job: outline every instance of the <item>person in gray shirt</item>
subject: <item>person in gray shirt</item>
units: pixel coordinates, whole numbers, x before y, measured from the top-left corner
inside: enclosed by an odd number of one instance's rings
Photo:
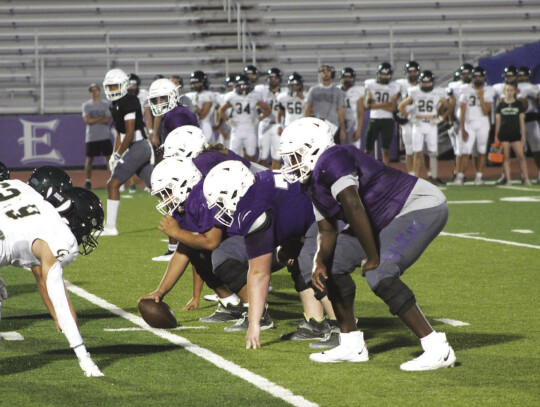
[[[345,96],[342,90],[332,83],[335,76],[335,70],[332,66],[326,65],[321,65],[318,71],[320,78],[320,83],[309,90],[307,97],[305,112],[305,117],[315,117],[330,123],[335,126],[336,130],[334,136],[336,144],[339,144],[346,139],[345,112],[344,113],[345,100]]]
[[[109,125],[111,117],[109,109],[109,103],[101,100],[101,91],[97,84],[93,83],[88,87],[91,99],[82,104],[82,113],[83,119],[86,124],[86,134],[85,139],[86,145],[85,180],[85,188],[91,189],[91,178],[92,166],[94,157],[100,156],[104,156],[107,163],[108,163],[113,150]]]

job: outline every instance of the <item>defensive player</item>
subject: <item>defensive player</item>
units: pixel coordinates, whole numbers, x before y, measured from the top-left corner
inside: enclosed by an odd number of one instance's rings
[[[355,85],[356,75],[354,69],[350,67],[347,67],[342,69],[340,77],[341,89],[344,93],[344,108],[346,131],[346,140],[342,141],[342,144],[353,144],[360,149],[361,137],[364,115],[364,98],[365,90],[363,85]]]
[[[271,113],[259,122],[258,130],[259,164],[268,167],[268,157],[271,156],[272,163],[270,168],[275,169],[280,169],[280,158],[278,153],[279,143],[278,125],[276,118],[279,109],[279,105],[277,98],[281,92],[282,72],[277,68],[272,68],[268,70],[266,80],[267,85],[257,90],[262,97],[262,100],[271,108]]]
[[[478,66],[473,69],[473,82],[469,85],[465,85],[459,89],[461,94],[459,99],[460,111],[461,157],[461,167],[453,184],[459,186],[463,185],[465,172],[468,164],[469,155],[474,154],[475,158],[475,168],[476,172],[475,181],[475,185],[479,186],[484,184],[483,176],[490,126],[489,114],[490,114],[495,94],[494,90],[489,86],[485,85],[486,72],[482,67]]]
[[[365,252],[354,252],[362,266],[362,273],[373,292],[387,304],[391,313],[398,316],[420,339],[424,352],[421,356],[401,365],[402,371],[429,370],[454,366],[455,356],[443,333],[435,332],[422,313],[411,290],[400,278],[401,274],[416,261],[445,225],[449,213],[445,197],[439,189],[425,181],[385,165],[352,146],[334,146],[331,132],[325,122],[306,118],[291,124],[282,135],[280,152],[285,163],[281,170],[289,182],[301,181],[302,191],[311,198],[318,224],[318,247],[314,262],[313,285],[320,290],[326,288],[336,313],[341,332],[339,346],[328,351],[311,355],[310,359],[315,362],[368,361],[368,353],[362,332],[357,331],[354,315],[355,286],[350,274],[355,268],[351,267],[345,272],[335,269],[331,259],[337,258],[336,245],[338,234],[337,220],[347,222]]]
[[[235,90],[226,94],[224,103],[219,109],[219,114],[222,120],[229,120],[231,127],[231,132],[230,149],[236,153],[243,156],[250,161],[255,161],[255,157],[257,150],[257,133],[256,126],[265,118],[271,114],[272,110],[263,100],[262,95],[258,92],[252,92],[249,79],[244,75],[238,75],[235,79]],[[231,116],[227,118],[227,110],[232,107]],[[258,115],[257,110],[257,106],[262,110],[262,114]]]
[[[392,142],[394,131],[394,126],[393,113],[397,106],[397,100],[400,94],[400,89],[399,85],[391,81],[393,70],[391,64],[384,62],[378,65],[376,79],[369,79],[365,81],[365,87],[366,91],[365,100],[365,108],[370,110],[370,118],[368,127],[365,136],[365,144],[364,148],[367,154],[371,155],[379,135],[381,134],[382,145],[381,147],[383,164],[389,165],[390,159],[390,147]]]
[[[18,180],[5,180],[0,183],[0,228],[2,235],[0,242],[0,267],[9,265],[31,269],[35,277],[38,290],[44,303],[54,319],[57,329],[63,332],[78,358],[79,364],[85,375],[90,377],[104,376],[87,351],[77,325],[75,312],[68,298],[61,271],[76,259],[79,244],[81,254],[89,254],[97,245],[97,238],[102,229],[104,215],[101,203],[93,193],[83,188],[72,188],[63,192],[71,201],[72,207],[61,218],[57,210],[30,186]]]
[[[426,145],[429,157],[431,174],[429,177],[430,182],[440,185],[444,185],[444,182],[438,178],[438,162],[437,158],[438,136],[438,123],[442,120],[439,116],[440,111],[448,112],[448,104],[445,98],[445,93],[444,89],[438,88],[434,88],[434,77],[432,71],[423,71],[419,77],[419,87],[415,87],[409,90],[409,96],[399,104],[398,109],[404,117],[408,117],[410,113],[407,110],[407,106],[412,105],[413,114],[411,120],[413,124],[412,139],[412,145],[414,154],[413,171],[415,176],[419,177],[420,166],[423,159],[424,144]]]
[[[129,79],[125,72],[120,69],[109,70],[104,78],[103,87],[107,99],[111,101],[110,108],[116,131],[116,136],[114,146],[114,152],[109,161],[111,176],[107,184],[107,190],[108,194],[106,223],[102,236],[113,236],[118,235],[117,224],[117,217],[120,201],[120,186],[126,182],[132,175],[137,174],[145,183],[150,188],[150,176],[153,168],[152,159],[152,147],[147,140],[140,102],[137,96],[128,93]]]
[[[288,77],[288,92],[283,92],[277,96],[277,100],[279,109],[277,113],[276,120],[278,124],[278,135],[282,135],[283,128],[292,122],[304,116],[305,102],[305,98],[303,90],[303,79],[301,75],[295,72]]]
[[[214,93],[209,90],[209,83],[207,75],[202,70],[191,72],[190,83],[192,91],[192,102],[195,107],[195,111],[198,117],[201,129],[202,129],[209,143],[213,141],[214,133],[213,127],[214,125]]]

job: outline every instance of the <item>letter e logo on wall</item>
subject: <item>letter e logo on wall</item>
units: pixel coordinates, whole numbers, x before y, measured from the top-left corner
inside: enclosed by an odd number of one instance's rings
[[[24,154],[20,162],[24,164],[43,161],[48,161],[57,164],[64,164],[65,160],[59,151],[51,146],[52,138],[51,133],[55,131],[59,123],[58,119],[46,122],[33,122],[21,119],[19,119],[23,126],[23,136],[17,140],[19,144],[23,145]],[[42,144],[50,148],[48,153],[38,153],[38,145]],[[39,149],[43,151],[43,147]]]

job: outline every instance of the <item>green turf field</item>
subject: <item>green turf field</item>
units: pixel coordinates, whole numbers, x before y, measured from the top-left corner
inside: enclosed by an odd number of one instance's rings
[[[135,324],[73,293],[69,295],[78,313],[81,333],[95,361],[105,374],[104,378],[85,378],[64,336],[58,333],[41,300],[30,271],[10,267],[1,269],[0,274],[8,284],[9,298],[2,303],[1,332],[17,332],[24,337],[23,341],[2,340],[0,344],[0,406],[288,406],[537,406],[540,399],[539,273],[540,269],[540,186],[522,187],[517,185],[511,189],[499,187],[449,187],[444,190],[450,203],[450,217],[443,236],[438,237],[416,264],[405,274],[404,281],[413,288],[421,307],[436,329],[445,332],[456,353],[458,363],[455,368],[430,372],[407,373],[399,370],[400,364],[420,354],[419,342],[368,288],[359,273],[354,274],[357,285],[356,312],[370,352],[368,363],[324,365],[310,363],[308,342],[280,342],[280,336],[295,329],[292,323],[301,317],[301,307],[287,271],[283,270],[272,276],[274,291],[269,295],[270,313],[278,328],[261,333],[262,349],[244,350],[244,333],[224,333],[224,324],[202,324],[198,319],[213,312],[215,304],[202,301],[198,310],[182,312],[181,308],[191,297],[191,270],[187,271],[165,300],[173,309],[182,326],[194,328],[173,331],[159,336],[148,330],[117,330],[123,328],[139,328]],[[98,249],[88,257],[81,257],[64,271],[64,278],[74,285],[132,314],[137,316],[137,297],[155,290],[167,265],[149,260],[165,251],[164,235],[156,229],[161,215],[154,209],[155,199],[139,189],[130,199],[123,199],[119,210],[119,237],[100,237]],[[205,351],[208,359],[224,358],[244,377],[256,382],[257,386],[196,355]],[[437,317],[466,322],[468,326],[453,326],[439,322]],[[180,337],[190,340],[189,351],[177,344],[182,342]],[[457,203],[481,200],[487,203]],[[99,196],[105,200],[105,191],[98,191]]]

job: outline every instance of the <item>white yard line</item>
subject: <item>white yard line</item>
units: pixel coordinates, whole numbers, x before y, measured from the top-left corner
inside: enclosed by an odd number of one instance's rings
[[[497,186],[497,188],[512,190],[523,191],[533,192],[537,192],[539,190],[530,187],[526,187],[510,186]]]
[[[8,331],[6,332],[0,332],[0,337],[6,340],[7,341],[24,341],[24,337],[19,333],[14,331]]]
[[[104,331],[109,332],[117,332],[136,331],[146,331],[146,329],[144,328],[130,327],[132,328],[105,328]],[[169,329],[169,331],[172,330],[179,330],[198,329],[206,329],[209,327],[203,326],[180,326],[180,327]]]
[[[275,397],[281,399],[294,406],[303,407],[318,407],[317,404],[305,399],[301,396],[295,395],[289,390],[272,382],[267,379],[239,366],[208,350],[192,343],[188,340],[182,337],[163,329],[157,329],[149,327],[141,317],[131,314],[99,297],[77,286],[65,281],[67,289],[71,292],[104,309],[116,315],[128,320],[134,324],[172,343],[182,347],[186,350],[199,356],[211,363],[244,380]]]
[[[468,326],[471,324],[457,320],[450,319],[446,318],[434,318],[434,320],[453,326]]]
[[[515,242],[496,239],[492,239],[481,237],[476,236],[472,236],[468,233],[458,234],[453,233],[441,232],[439,236],[446,236],[462,238],[478,240],[508,245],[536,249],[540,250],[540,246],[533,245]]]
[[[448,201],[448,204],[482,204],[493,203],[493,201],[491,200],[469,200],[467,201]]]

